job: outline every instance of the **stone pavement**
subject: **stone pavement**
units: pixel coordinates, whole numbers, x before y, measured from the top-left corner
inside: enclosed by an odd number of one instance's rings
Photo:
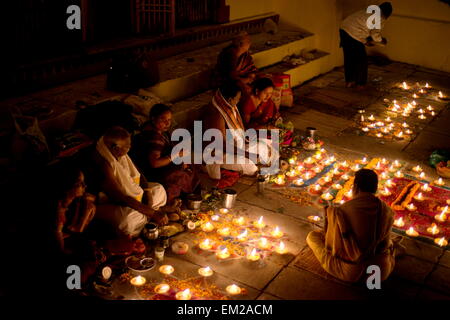
[[[427,299],[450,299],[450,252],[413,239],[405,238],[403,242],[407,249],[398,257],[394,274],[382,284],[382,290],[374,292],[362,287],[324,278],[294,265],[295,258],[305,245],[306,235],[315,227],[305,218],[319,209],[311,207],[300,207],[284,198],[279,192],[267,190],[264,196],[256,195],[256,183],[238,183],[234,188],[238,190],[237,210],[253,219],[263,215],[271,225],[278,225],[290,237],[286,243],[290,253],[286,255],[269,257],[262,268],[256,269],[240,260],[219,263],[214,256],[201,255],[191,251],[186,256],[178,256],[168,253],[165,261],[186,273],[193,272],[200,266],[209,265],[216,272],[215,279],[220,286],[235,283],[248,289],[248,294],[237,299]],[[430,152],[437,148],[450,147],[450,109],[446,103],[436,101],[440,111],[436,118],[420,124],[415,138],[409,142],[383,142],[375,138],[361,135],[352,127],[358,109],[363,108],[369,113],[382,115],[384,111],[382,100],[386,98],[394,99],[396,95],[388,89],[395,83],[405,81],[427,83],[450,95],[450,74],[401,63],[393,63],[384,67],[370,66],[369,75],[371,80],[369,88],[363,92],[345,88],[343,69],[338,68],[294,89],[296,100],[295,106],[282,112],[283,117],[292,121],[297,129],[303,130],[308,126],[317,127],[319,136],[325,141],[325,147],[351,157],[362,155],[402,160],[421,165],[429,177],[434,178],[433,172],[426,162]],[[48,105],[56,99],[68,108],[72,108],[77,100],[91,101],[115,96],[103,89],[104,75],[67,85],[67,93],[61,88],[54,88],[51,95],[39,92],[29,96],[29,100],[40,99]],[[175,237],[192,245],[192,237],[185,233]],[[22,98],[14,101],[27,102]]]
[[[268,224],[280,226],[290,237],[287,244],[290,254],[285,256],[271,256],[266,262],[265,267],[254,271],[244,262],[237,260],[226,262],[218,262],[215,257],[198,255],[191,251],[183,258],[185,265],[211,266],[220,276],[249,289],[249,295],[239,298],[276,299],[441,299],[450,300],[450,252],[432,245],[407,237],[403,239],[404,251],[399,253],[395,270],[389,279],[382,283],[382,290],[374,292],[362,287],[324,278],[294,265],[295,257],[305,245],[305,240],[307,233],[317,227],[308,222],[307,217],[319,209],[311,207],[301,207],[287,200],[278,191],[266,190],[264,196],[256,194],[256,184],[250,185],[239,183],[234,187],[238,192],[237,210],[253,219],[263,215]],[[436,175],[426,162],[430,152],[437,148],[450,147],[450,109],[446,103],[436,101],[435,105],[440,104],[441,111],[436,118],[420,126],[415,138],[409,142],[382,142],[376,138],[358,135],[352,127],[358,108],[366,108],[366,113],[383,114],[385,107],[379,102],[386,98],[393,99],[390,87],[397,82],[425,82],[450,95],[450,78],[448,74],[400,63],[393,63],[384,67],[371,66],[369,71],[370,79],[381,78],[371,82],[369,88],[361,92],[344,87],[343,69],[339,68],[315,79],[294,90],[297,101],[294,107],[283,112],[283,117],[293,122],[296,128],[303,130],[308,126],[316,127],[327,148],[353,159],[362,155],[403,160],[413,164],[421,164],[428,176],[434,179]],[[187,233],[176,237],[192,245],[192,238]]]

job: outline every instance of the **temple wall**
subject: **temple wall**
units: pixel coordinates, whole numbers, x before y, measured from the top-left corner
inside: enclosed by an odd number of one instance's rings
[[[377,47],[368,51],[371,53],[383,53],[393,60],[419,65],[438,70],[450,72],[450,5],[438,0],[390,0],[394,8],[394,13],[387,22],[383,34],[388,40],[388,45],[384,48]],[[339,38],[338,29],[342,19],[355,11],[365,8],[371,4],[380,4],[382,0],[227,0],[227,4],[231,5],[231,19],[233,20],[265,13],[273,11],[279,13],[281,23],[305,29],[315,34],[315,44],[316,48],[329,52],[330,56],[325,63],[324,69],[329,69],[343,64],[342,51],[339,47]]]

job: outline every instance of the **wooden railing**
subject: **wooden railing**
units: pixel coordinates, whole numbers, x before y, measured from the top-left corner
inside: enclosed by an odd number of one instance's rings
[[[136,33],[155,34],[175,34],[175,0],[136,0],[134,10],[134,24]]]

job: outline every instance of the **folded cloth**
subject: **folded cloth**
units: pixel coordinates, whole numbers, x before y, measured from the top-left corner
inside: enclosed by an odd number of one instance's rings
[[[222,189],[233,186],[235,184],[236,184],[240,177],[239,172],[226,170],[222,169],[221,172],[221,178],[217,185],[217,188]]]

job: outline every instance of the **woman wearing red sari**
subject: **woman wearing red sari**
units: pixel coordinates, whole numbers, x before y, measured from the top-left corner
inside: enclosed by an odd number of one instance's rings
[[[253,82],[251,94],[244,95],[239,104],[240,109],[245,127],[247,128],[262,129],[270,129],[274,127],[270,123],[273,122],[280,116],[277,108],[271,98],[274,90],[274,85],[271,79],[267,78],[259,78]]]
[[[183,193],[188,194],[194,192],[199,182],[198,178],[193,167],[185,164],[177,165],[172,162],[171,154],[173,146],[170,137],[169,130],[172,124],[172,113],[171,108],[163,104],[155,104],[150,111],[150,121],[145,124],[141,133],[136,137],[134,155],[136,159],[138,166],[143,170],[146,177],[150,177],[163,185],[166,190],[168,203],[173,204],[176,199]],[[183,153],[178,156],[182,157]]]

